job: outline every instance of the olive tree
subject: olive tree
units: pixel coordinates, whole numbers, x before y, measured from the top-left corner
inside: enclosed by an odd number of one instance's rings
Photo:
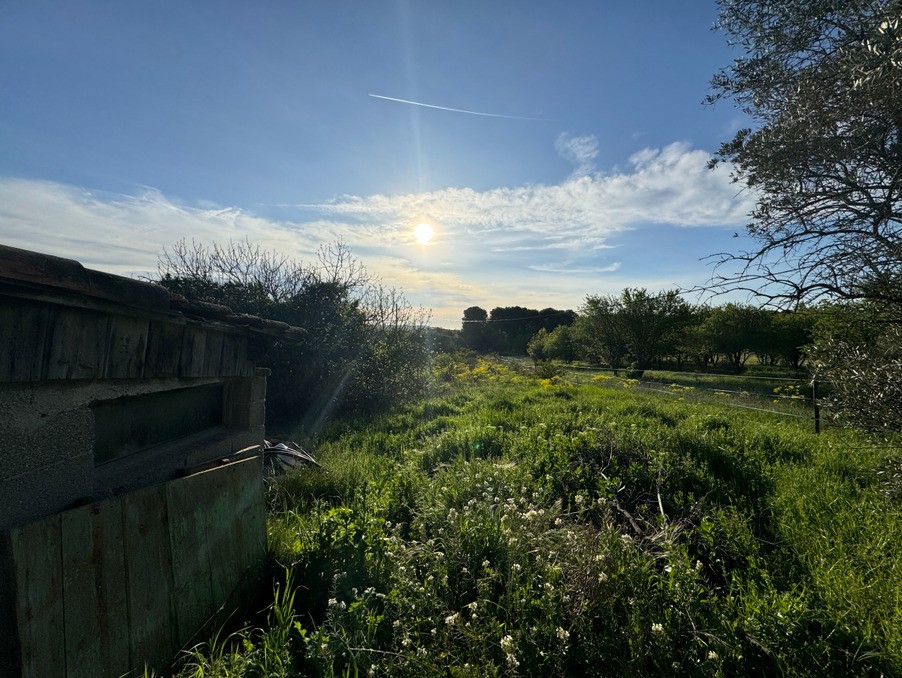
[[[661,351],[665,338],[681,324],[687,322],[690,315],[690,307],[674,290],[651,294],[645,288],[626,288],[619,296],[603,295],[587,297],[576,326],[577,335],[588,354],[608,363],[615,369],[623,366],[625,359],[629,358],[633,369],[640,371],[648,368]]]
[[[711,286],[714,290],[745,289],[785,307],[820,298],[877,300],[896,305],[902,302],[902,21],[901,0],[721,0],[718,26],[744,53],[714,77],[709,101],[732,100],[754,119],[755,127],[743,129],[721,146],[710,166],[729,161],[735,181],[749,188],[757,201],[747,229],[756,244],[750,251],[715,254],[718,265]]]

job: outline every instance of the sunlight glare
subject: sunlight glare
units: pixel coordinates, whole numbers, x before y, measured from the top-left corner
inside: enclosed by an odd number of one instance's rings
[[[431,225],[425,222],[417,225],[414,230],[414,235],[417,241],[421,244],[427,244],[433,238],[433,229]]]

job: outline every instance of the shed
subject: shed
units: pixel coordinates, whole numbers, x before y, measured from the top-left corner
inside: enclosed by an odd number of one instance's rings
[[[0,245],[0,498],[0,626],[12,631],[0,634],[0,674],[33,676],[118,676],[147,665],[166,668],[176,653],[232,610],[247,604],[261,578],[266,555],[261,466],[267,370],[257,366],[268,335],[287,342],[300,339],[304,330],[176,296],[158,285],[87,269],[77,262]]]

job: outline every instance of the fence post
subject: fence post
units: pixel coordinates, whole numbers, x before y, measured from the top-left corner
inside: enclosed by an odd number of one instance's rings
[[[817,380],[815,377],[812,381],[812,399],[814,411],[815,433],[820,434],[820,409],[817,398]]]

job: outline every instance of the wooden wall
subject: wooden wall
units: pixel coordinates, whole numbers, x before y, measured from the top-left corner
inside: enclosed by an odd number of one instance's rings
[[[0,675],[42,678],[119,676],[133,672],[139,675],[145,664],[165,673],[179,650],[204,639],[202,634],[248,604],[263,576],[266,549],[264,502],[259,455],[102,502],[76,508],[10,530],[0,556],[2,569],[10,572],[0,583],[0,599],[15,600],[12,635],[3,642]]]

